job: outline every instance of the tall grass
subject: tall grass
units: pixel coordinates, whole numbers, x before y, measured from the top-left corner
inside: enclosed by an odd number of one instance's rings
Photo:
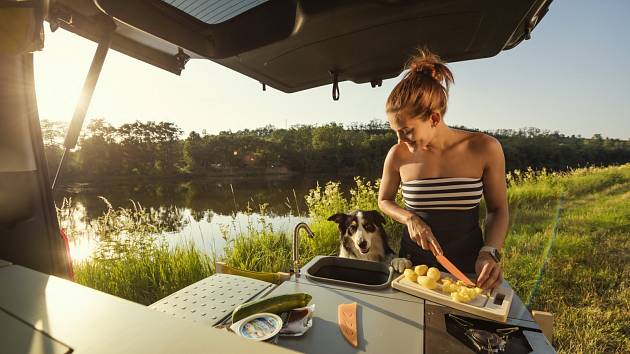
[[[91,259],[74,263],[75,281],[102,291],[143,304],[148,305],[188,285],[211,275],[214,271],[214,262],[212,257],[197,250],[192,242],[172,249],[160,235],[163,231],[170,230],[172,225],[161,222],[159,210],[143,208],[140,204],[132,202],[132,207],[114,209],[105,198],[101,198],[108,207],[104,214],[91,222],[81,230],[69,230],[74,239],[85,233],[96,235],[97,248]],[[59,215],[72,215],[73,204],[64,202]],[[62,219],[62,226],[67,227],[77,225],[76,220],[69,221]]]
[[[510,211],[510,227],[505,246],[503,266],[506,278],[522,299],[532,296],[532,308],[556,313],[554,344],[561,353],[630,352],[630,287],[627,280],[630,275],[630,164],[615,167],[579,169],[564,173],[531,170],[513,172],[508,175],[508,196]],[[110,207],[102,217],[94,221],[90,231],[99,235],[101,248],[94,259],[74,265],[78,282],[147,305],[213,272],[213,258],[194,248],[192,244],[169,249],[156,234],[145,209],[135,206],[129,209],[114,209]],[[312,189],[306,197],[310,225],[317,236],[311,239],[302,234],[300,248],[302,264],[316,255],[335,255],[338,251],[338,232],[335,224],[326,220],[334,213],[356,209],[377,209],[378,183],[356,177],[354,185],[347,194],[342,193],[340,182],[329,182]],[[276,231],[266,220],[266,206],[262,205],[257,219],[253,219],[243,228],[233,226],[234,235],[224,234],[228,242],[224,252],[224,260],[230,265],[244,269],[262,271],[287,271],[291,266],[291,242],[288,234]],[[552,231],[557,225],[558,233],[556,242],[550,250],[550,259],[541,285],[536,294],[532,293]],[[386,229],[390,237],[390,244],[396,251],[403,226],[388,219]],[[561,199],[563,208],[559,221],[555,216]],[[72,212],[60,210],[60,216],[71,219]]]
[[[198,251],[192,244],[182,247],[178,247],[170,251],[167,246],[161,244],[149,250],[113,259],[96,259],[75,264],[75,281],[79,283],[141,304],[148,305],[188,285],[205,278],[214,272],[213,263],[210,256]]]
[[[329,182],[322,186],[318,185],[310,191],[305,198],[308,209],[309,225],[315,234],[315,238],[309,238],[303,233],[300,238],[300,263],[304,264],[317,255],[337,255],[339,248],[339,234],[336,224],[327,220],[333,214],[350,210],[378,210],[377,199],[379,182],[373,182],[356,176],[355,184],[350,190],[348,196],[343,195],[340,182]],[[225,249],[225,261],[232,266],[257,271],[288,271],[291,267],[291,244],[289,235],[272,231],[263,221],[259,220],[260,229],[256,230],[248,225],[248,232],[238,234],[230,240]],[[388,218],[385,227],[386,231],[390,237],[390,245],[397,250],[399,240],[403,226]]]
[[[245,230],[238,229],[233,225],[231,230],[227,229],[223,230],[223,237],[227,240],[227,245],[224,250],[224,256],[230,265],[241,269],[257,271],[271,269],[275,271],[280,270],[288,270],[290,266],[291,256],[291,241],[287,234],[283,232],[276,232],[271,224],[266,220],[267,213],[266,209],[267,205],[265,204],[259,207],[258,219],[252,220],[252,211],[249,207],[245,210],[248,217],[248,221]],[[230,233],[235,233],[237,237],[232,237]]]

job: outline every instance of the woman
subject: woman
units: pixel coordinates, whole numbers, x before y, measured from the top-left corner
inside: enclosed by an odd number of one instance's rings
[[[438,266],[434,254],[443,254],[463,272],[477,274],[477,285],[485,289],[494,288],[502,282],[502,273],[499,252],[503,245],[508,227],[507,189],[505,175],[505,161],[500,143],[494,138],[485,134],[450,128],[443,119],[447,109],[448,89],[453,80],[452,73],[437,55],[423,49],[406,64],[408,71],[389,96],[386,105],[386,113],[391,127],[398,135],[398,143],[391,148],[385,160],[379,194],[379,207],[384,213],[407,226],[401,241],[399,256],[409,258],[413,264],[425,264]],[[486,206],[485,239],[479,225],[479,203],[483,193]],[[400,208],[394,200],[401,181],[405,208]]]

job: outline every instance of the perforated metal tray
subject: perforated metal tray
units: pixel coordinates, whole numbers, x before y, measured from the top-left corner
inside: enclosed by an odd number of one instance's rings
[[[169,314],[180,318],[208,324],[213,326],[220,323],[239,305],[252,299],[262,292],[271,288],[274,284],[254,279],[234,275],[222,274],[215,274],[174,293],[150,305],[149,308]]]

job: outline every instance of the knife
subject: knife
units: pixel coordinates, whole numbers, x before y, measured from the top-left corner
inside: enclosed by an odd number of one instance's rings
[[[468,286],[475,286],[475,283],[473,282],[462,272],[451,262],[442,254],[438,254],[432,244],[430,244],[431,251],[434,255],[439,263],[451,274],[463,282]]]

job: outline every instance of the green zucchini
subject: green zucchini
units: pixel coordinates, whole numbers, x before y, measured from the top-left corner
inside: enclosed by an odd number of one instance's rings
[[[294,293],[292,294],[288,294],[269,297],[244,303],[235,308],[232,314],[232,322],[235,323],[244,318],[257,313],[271,313],[278,314],[295,308],[306,307],[313,297],[311,295],[304,293]]]

